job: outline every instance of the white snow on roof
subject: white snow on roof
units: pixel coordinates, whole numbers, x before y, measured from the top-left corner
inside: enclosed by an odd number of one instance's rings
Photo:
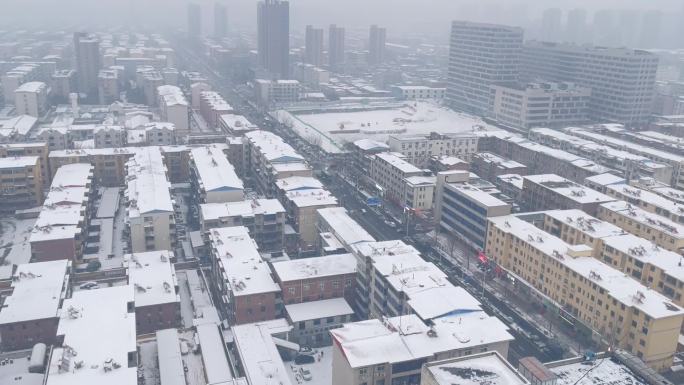
[[[650,241],[636,236],[632,234],[625,234],[625,235],[610,237],[604,239],[604,245],[610,247],[643,263],[655,266],[662,270],[669,276],[681,282],[684,282],[684,266],[680,265],[682,258],[679,254],[662,248],[656,245]]]
[[[128,215],[131,219],[148,213],[165,212],[173,212],[173,206],[170,191],[171,185],[168,180],[166,174],[166,168],[163,162],[162,155],[158,147],[143,147],[126,163],[127,187],[126,193],[129,201]]]
[[[245,117],[242,115],[228,114],[224,114],[219,117],[223,125],[234,134],[250,131],[257,130],[260,128],[251,122]]]
[[[128,269],[129,283],[135,287],[135,297],[136,307],[140,307],[175,302],[179,302],[180,298],[174,289],[177,285],[177,280],[174,267],[170,260],[173,256],[172,252],[166,250],[130,254],[124,255],[124,260]]]
[[[37,320],[54,317],[58,317],[60,303],[66,294],[67,286],[67,273],[70,263],[66,260],[58,260],[56,261],[42,262],[18,265],[12,280],[12,294],[7,297],[0,311],[0,324]]]
[[[135,312],[129,312],[128,304],[134,301],[133,286],[128,285],[90,290],[76,291],[71,298],[64,301],[57,334],[64,336],[63,347],[54,347],[48,369],[46,385],[137,385],[137,367],[128,365],[128,353],[136,353],[136,333]],[[74,368],[78,362],[82,366],[78,369]],[[65,366],[65,370],[60,370],[60,363]],[[111,367],[111,371],[105,371],[105,367]]]
[[[370,139],[360,139],[356,141],[353,144],[362,150],[366,151],[371,150],[380,150],[389,151],[390,147],[386,143]]]
[[[177,329],[165,329],[156,331],[156,336],[160,381],[161,385],[186,385],[184,368],[184,364],[181,355]]]
[[[562,195],[580,204],[584,204],[598,202],[606,202],[613,201],[616,199],[597,191],[578,184],[555,174],[542,174],[538,175],[533,175],[523,176],[524,179],[543,186],[548,189],[553,191],[557,194]]]
[[[505,169],[516,168],[522,168],[526,167],[525,165],[510,159],[505,158],[495,154],[487,152],[482,152],[473,156],[480,159],[486,163],[493,163]]]
[[[87,204],[89,187],[85,187],[91,182],[92,170],[93,166],[89,164],[77,163],[63,166],[58,169],[53,179],[51,187],[30,237],[30,242],[37,242],[58,239],[72,238],[81,231],[78,225],[83,218],[81,212]]]
[[[622,215],[628,219],[639,223],[645,227],[649,227],[658,231],[663,232],[672,237],[677,238],[684,238],[684,225],[673,221],[665,217],[651,213],[624,201],[616,201],[614,202],[610,202],[600,205],[605,209]]]
[[[15,135],[26,136],[29,132],[37,123],[37,118],[29,115],[21,115],[5,119],[4,118],[0,119],[0,136],[9,137],[7,136]]]
[[[429,335],[431,328],[424,323],[415,315],[407,315],[386,319],[386,324],[376,319],[347,324],[340,328],[329,331],[343,351],[345,357],[352,368],[356,368],[383,363],[396,363],[430,357],[437,353],[442,353],[513,340],[513,336],[509,334],[505,325],[495,317],[490,317],[481,311],[433,320],[435,337]]]
[[[12,169],[29,167],[36,166],[39,158],[38,156],[19,156],[17,157],[12,157],[0,158],[0,169]]]
[[[250,145],[256,148],[268,162],[273,163],[301,162],[306,159],[297,153],[290,145],[284,142],[282,138],[270,132],[261,130],[256,130],[244,134],[244,136],[249,141]]]
[[[187,106],[188,103],[183,93],[180,88],[172,85],[162,85],[157,88],[157,92],[162,101],[168,106],[176,105],[180,105]]]
[[[354,311],[344,298],[331,298],[333,299],[322,300],[285,305],[285,309],[291,322],[295,323],[308,320],[323,319],[329,317],[335,317],[343,315],[350,315],[354,314]]]
[[[539,251],[544,255],[551,257],[569,269],[602,288],[613,298],[627,306],[636,308],[654,318],[660,318],[684,314],[684,310],[671,303],[669,299],[645,286],[618,270],[590,256],[580,256],[574,257],[569,254],[590,254],[591,248],[585,245],[571,245],[556,237],[515,216],[512,215],[488,218],[499,230],[514,236],[522,242]],[[612,237],[604,238],[604,242],[608,242]],[[642,239],[635,236],[637,240]]]
[[[613,184],[622,184],[626,182],[624,178],[617,176],[611,173],[604,173],[585,178],[585,182],[593,183],[593,184],[601,186],[605,186]]]
[[[286,163],[278,163],[272,164],[273,171],[276,173],[285,172],[306,171],[310,171],[311,169],[306,162],[290,162]]]
[[[603,238],[611,236],[621,235],[625,234],[625,231],[618,227],[610,223],[593,217],[581,210],[577,209],[570,209],[568,210],[553,210],[545,211],[544,214],[568,226],[588,235],[593,238]],[[609,202],[602,206],[611,205],[618,202]]]
[[[487,208],[494,207],[511,206],[487,192],[483,191],[479,189],[466,184],[455,184],[453,187],[454,189],[462,194],[472,201],[476,202]]]
[[[273,334],[282,333],[291,329],[285,319],[274,320],[242,325],[236,325],[232,327],[237,352],[249,384],[270,384],[291,385],[287,370],[273,340]]]
[[[626,200],[631,201],[635,200],[649,204],[657,207],[672,214],[678,215],[684,215],[684,206],[662,196],[646,190],[631,186],[627,184],[606,185],[607,191],[608,191],[617,196],[622,197]]]
[[[302,208],[309,207],[333,206],[338,204],[337,198],[327,190],[323,189],[311,189],[307,190],[300,190],[287,192],[286,199],[297,207]]]
[[[460,358],[431,363],[427,364],[427,369],[434,378],[437,385],[451,385],[455,384],[464,385],[529,385],[528,381],[504,359],[497,352],[489,352]]]
[[[276,181],[276,186],[281,190],[286,192],[290,191],[312,189],[323,189],[323,184],[319,180],[313,177],[296,176],[292,176],[287,178],[283,178]]]
[[[518,189],[521,190],[523,189],[523,178],[521,175],[517,174],[505,174],[497,176],[497,180],[498,180],[502,183],[508,184],[513,186]]]
[[[375,240],[368,232],[353,219],[348,214],[346,209],[342,207],[331,207],[329,208],[319,209],[318,212],[319,219],[325,222],[329,231],[333,233],[344,245],[346,247],[363,242],[374,242]]]
[[[420,186],[433,185],[433,187],[436,183],[436,177],[434,176],[411,176],[404,179],[404,181],[408,184],[412,186]]]
[[[47,86],[46,84],[42,82],[35,81],[33,82],[27,82],[20,85],[14,92],[26,92],[33,93],[42,92]]]
[[[209,236],[215,255],[219,260],[219,264],[223,267],[222,276],[234,296],[241,296],[262,293],[280,292],[280,287],[272,278],[270,269],[259,253],[255,241],[249,237],[248,228],[241,226],[234,227],[210,229]]]
[[[326,256],[298,259],[286,261],[276,262],[272,264],[273,269],[278,277],[280,281],[284,282],[297,280],[314,279],[330,276],[345,274],[354,274],[356,271],[356,258],[351,254],[335,254]]]
[[[200,204],[200,209],[202,214],[201,217],[205,220],[214,220],[229,217],[253,217],[257,215],[274,215],[280,213],[285,213],[285,210],[280,202],[276,199],[255,199],[236,202]]]
[[[202,352],[202,358],[207,379],[207,384],[219,384],[233,379],[228,359],[225,352],[224,343],[218,328],[217,324],[209,322],[200,324],[196,326],[199,342]]]
[[[280,122],[292,122],[292,129],[306,141],[315,138],[315,143],[327,152],[336,153],[344,152],[344,144],[362,139],[369,139],[385,143],[390,135],[403,134],[422,135],[434,132],[444,133],[467,132],[491,128],[488,124],[477,117],[457,112],[430,102],[412,102],[386,102],[365,104],[345,104],[317,112],[305,111],[301,113],[294,111],[276,111],[275,115]]]
[[[606,358],[587,363],[588,362],[578,362],[573,364],[550,367],[550,370],[558,376],[557,385],[606,385],[617,384],[646,385],[647,383],[642,380],[632,372],[629,368],[610,359]],[[590,369],[592,371],[587,374]]]
[[[197,172],[198,180],[201,188],[208,192],[217,191],[242,190],[244,186],[242,181],[237,175],[233,166],[231,165],[223,152],[225,145],[210,144],[200,148],[194,148],[190,150],[191,159]]]
[[[423,171],[407,161],[394,153],[389,152],[385,152],[374,155],[376,158],[382,160],[398,170],[403,173],[420,173]]]

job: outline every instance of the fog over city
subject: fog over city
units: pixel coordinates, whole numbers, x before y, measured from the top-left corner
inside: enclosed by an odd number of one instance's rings
[[[667,0],[0,0],[0,385],[684,385],[684,1]]]

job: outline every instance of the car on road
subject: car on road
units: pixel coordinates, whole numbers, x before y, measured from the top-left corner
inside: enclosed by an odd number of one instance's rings
[[[312,380],[312,375],[310,370],[306,368],[300,368],[299,372],[300,372],[301,377],[306,381],[308,381]]]
[[[80,289],[89,290],[95,289],[99,288],[99,284],[96,282],[92,281],[81,284],[79,287]]]

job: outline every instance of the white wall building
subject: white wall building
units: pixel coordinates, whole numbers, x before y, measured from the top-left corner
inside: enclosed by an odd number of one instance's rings
[[[21,84],[14,92],[14,98],[16,113],[20,115],[29,115],[35,117],[40,117],[47,111],[48,105],[47,99],[49,91],[48,86],[42,82],[29,82]]]

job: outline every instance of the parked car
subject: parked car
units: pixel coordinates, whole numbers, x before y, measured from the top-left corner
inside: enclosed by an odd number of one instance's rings
[[[299,355],[313,355],[316,353],[311,347],[305,346],[300,346],[300,348],[298,352]]]
[[[306,364],[310,364],[315,362],[315,360],[314,356],[310,355],[297,355],[294,360],[295,364],[300,365]]]
[[[304,368],[300,368],[300,373],[302,377],[305,381],[309,381],[312,379],[312,375],[309,369]]]
[[[89,282],[84,283],[79,286],[80,289],[88,290],[100,288],[98,283],[93,281],[89,281]]]

